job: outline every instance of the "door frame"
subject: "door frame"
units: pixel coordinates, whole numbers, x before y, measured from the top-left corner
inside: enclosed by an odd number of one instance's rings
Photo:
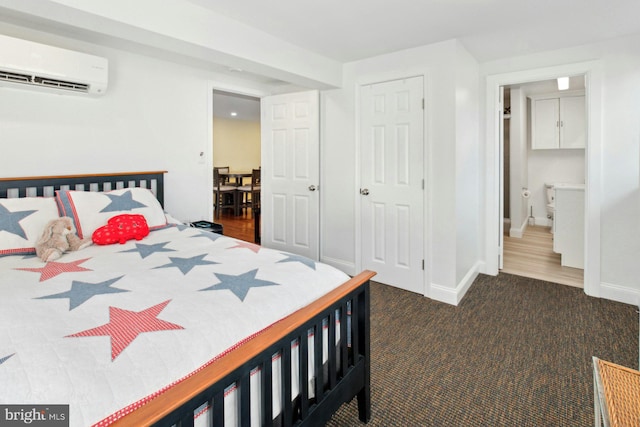
[[[485,189],[486,193],[485,230],[485,274],[498,275],[499,240],[498,229],[503,216],[500,207],[503,202],[503,195],[500,191],[500,177],[503,171],[499,143],[498,111],[499,105],[498,94],[501,86],[548,80],[567,75],[585,75],[585,93],[587,109],[587,139],[585,153],[585,247],[584,293],[591,296],[600,297],[601,291],[600,275],[601,271],[600,252],[600,214],[602,173],[600,163],[602,147],[602,90],[603,74],[601,61],[590,61],[490,75],[486,77],[486,162]]]
[[[423,176],[424,184],[423,207],[423,248],[424,266],[422,294],[426,297],[430,297],[431,293],[429,284],[431,283],[431,261],[428,235],[431,235],[431,226],[428,209],[431,192],[431,185],[428,171],[429,167],[428,158],[429,148],[431,139],[429,133],[430,129],[428,122],[429,100],[426,95],[431,92],[431,83],[427,70],[421,67],[400,71],[384,72],[358,78],[353,86],[355,103],[355,120],[354,124],[355,138],[355,156],[354,160],[355,182],[354,194],[355,238],[355,249],[356,271],[362,271],[362,243],[361,196],[359,192],[361,185],[361,173],[360,162],[362,146],[361,141],[360,122],[361,118],[360,109],[362,105],[360,94],[362,86],[415,77],[423,77],[423,91],[422,95],[424,100],[423,119]]]

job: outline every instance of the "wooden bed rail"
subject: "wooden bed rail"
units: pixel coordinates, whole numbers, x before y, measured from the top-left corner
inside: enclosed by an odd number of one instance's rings
[[[246,381],[241,383],[248,385],[248,371],[260,364],[266,354],[270,360],[275,343],[285,343],[284,349],[289,347],[291,337],[300,335],[302,330],[305,337],[310,319],[332,313],[338,307],[343,307],[346,314],[346,300],[352,301],[352,324],[359,329],[353,338],[354,356],[358,365],[358,374],[363,376],[362,389],[350,390],[357,385],[350,384],[349,389],[340,393],[358,393],[360,417],[363,421],[368,421],[370,414],[369,387],[369,281],[376,273],[369,271],[364,271],[329,293],[270,327],[258,336],[235,348],[196,374],[179,383],[133,412],[116,421],[113,426],[181,425],[193,425],[193,410],[201,404],[211,399],[204,397],[207,389],[214,383],[224,387],[245,377]],[[192,406],[191,412],[182,417],[183,424],[170,417],[172,412],[183,405]],[[214,399],[213,425],[222,425],[221,417],[216,424],[216,409],[222,405],[222,393],[218,390],[218,400]],[[283,394],[283,411],[286,415],[291,396],[290,392]],[[346,320],[340,322],[342,340],[346,349]],[[345,369],[342,375],[351,375],[346,370],[346,352],[341,353],[342,361],[340,369]],[[301,378],[306,377],[306,358],[301,356]],[[329,320],[329,341],[336,335]],[[335,381],[335,375],[332,371],[330,359],[329,382]],[[248,391],[241,390],[240,404],[243,405],[243,396],[248,396]],[[245,373],[234,379],[239,369]],[[306,395],[305,387],[301,387],[302,398]],[[286,372],[289,366],[285,363],[281,371]],[[316,339],[321,338],[322,333],[315,333]],[[321,388],[316,387],[316,393],[323,393]],[[314,420],[307,420],[308,425],[314,425]],[[314,409],[305,407],[302,411],[307,412]],[[318,421],[322,418],[316,414],[313,418]],[[270,371],[270,364],[262,366]],[[272,413],[269,406],[267,414]],[[243,419],[241,425],[247,425]],[[249,408],[242,408],[243,413]]]

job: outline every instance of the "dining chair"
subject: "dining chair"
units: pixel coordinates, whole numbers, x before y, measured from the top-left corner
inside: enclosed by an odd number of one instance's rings
[[[220,172],[225,173],[229,173],[230,171],[230,167],[228,166],[224,166],[220,167],[214,167],[214,171],[217,170]],[[229,177],[225,175],[220,176],[220,177],[222,180],[222,184],[225,185],[229,183]]]
[[[238,187],[225,183],[220,175],[220,171],[219,168],[214,168],[213,180],[214,202],[214,212],[215,218],[219,218],[221,210],[224,208],[229,208],[233,209],[235,214],[236,202],[236,197],[238,197]]]
[[[260,208],[260,199],[261,177],[261,169],[252,169],[251,184],[238,187],[238,190],[240,193],[241,200],[243,201],[242,205],[245,207],[251,207],[251,213],[253,217],[254,211]]]

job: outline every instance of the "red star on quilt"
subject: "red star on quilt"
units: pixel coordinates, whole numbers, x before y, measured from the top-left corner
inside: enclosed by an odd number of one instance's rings
[[[261,248],[261,246],[249,242],[243,241],[239,241],[236,245],[229,248],[229,249],[240,248],[247,248],[251,250],[255,253],[259,253],[258,252]]]
[[[183,327],[157,318],[160,313],[168,304],[172,300],[168,300],[164,302],[138,312],[122,309],[115,307],[109,307],[110,321],[104,325],[66,336],[70,337],[111,336],[112,361],[140,334],[144,332],[150,332],[166,330],[183,329]]]
[[[44,267],[38,268],[17,268],[17,270],[29,271],[33,272],[37,272],[41,273],[40,282],[50,279],[60,274],[68,272],[74,272],[93,271],[93,270],[78,266],[86,261],[90,259],[90,258],[83,259],[66,263],[55,262],[53,261],[46,263]]]

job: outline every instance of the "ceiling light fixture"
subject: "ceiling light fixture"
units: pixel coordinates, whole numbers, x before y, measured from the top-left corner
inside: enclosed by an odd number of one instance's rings
[[[231,112],[230,114],[232,117],[236,117],[238,113],[234,111],[235,112]]]
[[[565,90],[569,89],[569,77],[558,77],[557,80],[558,90]]]

